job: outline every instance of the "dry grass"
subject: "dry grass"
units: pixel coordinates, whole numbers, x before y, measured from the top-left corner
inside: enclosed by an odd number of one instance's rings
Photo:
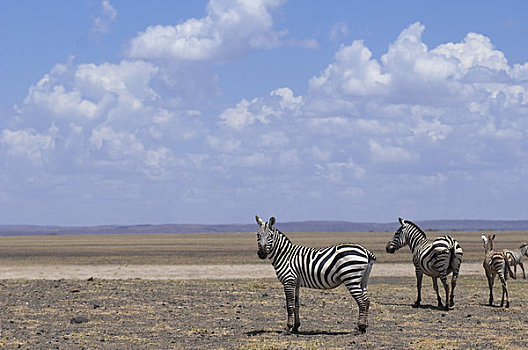
[[[256,238],[254,233],[218,233],[216,234],[168,234],[126,235],[75,235],[53,236],[8,236],[0,237],[0,264],[5,265],[62,264],[236,264],[267,263],[256,258]],[[406,246],[391,256],[385,252],[385,246],[392,236],[392,232],[330,232],[318,233],[309,232],[305,233],[286,233],[294,243],[317,247],[321,247],[343,242],[353,242],[363,245],[374,252],[378,257],[378,262],[411,262],[411,254]],[[459,240],[464,250],[464,260],[472,262],[482,261],[483,256],[480,232],[470,231],[459,231],[455,232],[427,232],[428,237],[433,238],[441,235],[448,234]],[[528,241],[528,233],[524,231],[498,231],[496,241],[497,249],[508,248],[516,248],[523,242]]]

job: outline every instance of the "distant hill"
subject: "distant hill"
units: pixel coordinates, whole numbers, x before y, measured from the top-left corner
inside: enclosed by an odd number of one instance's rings
[[[138,234],[161,233],[215,233],[238,232],[256,232],[257,224],[209,224],[162,224],[160,225],[124,225],[78,226],[66,227],[58,226],[0,225],[0,236],[15,235],[55,235],[78,234]],[[399,227],[397,221],[390,223],[362,223],[342,221],[302,221],[298,222],[289,222],[277,223],[276,227],[285,232],[372,232],[394,231]],[[480,231],[503,230],[528,230],[528,220],[507,221],[495,220],[429,220],[415,222],[424,230],[450,231],[463,230],[471,231],[476,230]]]

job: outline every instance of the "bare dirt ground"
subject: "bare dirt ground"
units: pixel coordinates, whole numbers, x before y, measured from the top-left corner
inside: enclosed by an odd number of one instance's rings
[[[276,276],[271,264],[240,264],[218,265],[60,265],[56,265],[0,266],[0,275],[2,279],[87,279],[91,277],[101,279],[129,279],[133,278],[146,279],[169,279],[174,280],[197,279],[239,279],[260,277],[258,278],[272,278]],[[414,266],[410,263],[395,263],[375,264],[370,275],[376,277],[392,276],[397,277],[407,277],[414,276]],[[482,263],[464,263],[461,268],[461,274],[466,275],[482,274]]]
[[[360,242],[379,255],[369,285],[371,298],[370,325],[366,334],[355,336],[357,306],[343,286],[329,291],[301,289],[301,333],[288,336],[280,334],[286,322],[283,290],[268,262],[256,258],[254,234],[182,235],[0,237],[0,348],[11,349],[255,349],[263,350],[304,349],[528,349],[528,313],[528,281],[521,279],[509,281],[511,308],[487,307],[488,289],[481,264],[482,248],[476,232],[455,232],[466,252],[456,292],[456,306],[449,312],[438,310],[430,278],[423,278],[423,308],[411,308],[416,292],[413,270],[408,249],[393,255],[384,253],[384,246],[392,233],[293,234],[294,242],[314,246],[322,246],[344,241]],[[515,247],[528,238],[527,232],[499,232],[498,248]],[[500,300],[500,283],[495,283],[496,306]]]
[[[0,324],[0,347],[8,349],[257,349],[265,350],[282,349],[526,349],[528,345],[528,317],[525,310],[528,304],[528,284],[526,280],[510,281],[511,308],[487,307],[487,288],[484,276],[468,276],[460,279],[456,294],[456,306],[448,312],[436,309],[436,302],[430,280],[424,280],[423,307],[416,309],[411,307],[415,294],[414,279],[407,277],[373,277],[369,285],[372,304],[369,318],[370,326],[365,335],[354,335],[358,308],[344,287],[328,291],[301,289],[301,333],[288,336],[280,334],[285,322],[284,296],[280,283],[274,279],[206,280],[142,280],[138,279],[116,280],[0,280],[0,301],[2,309]]]

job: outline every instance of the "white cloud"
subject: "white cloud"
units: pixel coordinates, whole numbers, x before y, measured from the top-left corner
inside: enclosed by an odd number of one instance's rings
[[[318,175],[327,180],[334,183],[349,183],[356,179],[362,178],[365,174],[365,169],[360,166],[356,165],[353,160],[349,159],[343,162],[328,162],[323,166],[318,164]]]
[[[284,33],[274,30],[272,12],[280,6],[283,1],[277,0],[239,0],[233,1],[211,0],[207,7],[207,13],[205,17],[199,19],[193,18],[175,26],[167,25],[151,26],[129,42],[128,57],[146,59],[195,60],[228,60],[249,49],[266,49],[280,45]]]
[[[247,126],[254,124],[257,121],[263,124],[269,123],[272,117],[280,118],[286,114],[291,115],[302,104],[302,96],[294,97],[293,92],[288,88],[280,88],[271,92],[268,98],[255,98],[250,101],[244,99],[238,103],[234,108],[228,108],[223,111],[219,117],[224,125],[236,130],[240,130]]]
[[[107,33],[110,29],[112,23],[115,22],[117,16],[117,12],[113,6],[112,6],[108,0],[103,0],[101,3],[102,10],[101,11],[101,15],[96,17],[93,24],[92,32],[96,34],[100,33],[102,34]]]
[[[378,94],[384,93],[386,87],[389,83],[391,78],[390,74],[384,74],[381,70],[381,66],[376,60],[372,59],[372,52],[360,41],[355,41],[349,46],[341,46],[335,56],[335,62],[329,65],[321,75],[310,80],[310,90],[314,93],[323,93],[332,95],[359,96]]]
[[[348,25],[344,22],[339,22],[335,24],[331,28],[330,32],[329,37],[332,42],[341,42],[343,38],[346,38],[348,34]]]
[[[425,135],[430,138],[433,142],[439,140],[445,139],[452,129],[452,127],[443,124],[437,119],[429,121],[422,119],[417,123],[417,125],[411,130],[418,135]]]
[[[369,143],[370,150],[374,161],[379,162],[392,162],[396,163],[409,161],[414,160],[416,156],[400,147],[396,146],[384,146],[374,140],[370,140]]]
[[[75,64],[71,57],[66,64],[58,64],[31,87],[24,101],[0,131],[0,160],[10,164],[29,163],[38,168],[27,175],[36,180],[44,173],[41,182],[51,193],[62,180],[64,192],[93,199],[109,189],[108,202],[119,196],[120,189],[127,193],[127,199],[144,205],[146,192],[153,209],[173,203],[177,212],[202,211],[213,203],[228,203],[222,213],[271,203],[280,192],[281,203],[273,202],[273,210],[308,210],[304,216],[333,215],[344,208],[357,207],[358,215],[378,210],[375,204],[365,203],[364,198],[376,198],[378,203],[412,189],[406,198],[409,202],[422,191],[463,194],[481,189],[477,184],[491,185],[505,177],[513,183],[526,175],[528,119],[528,63],[510,66],[502,52],[494,48],[490,39],[480,34],[470,33],[459,43],[446,43],[430,49],[422,40],[423,25],[416,23],[403,30],[382,56],[374,57],[365,43],[358,40],[340,47],[325,68],[306,83],[307,90],[296,94],[287,85],[274,89],[264,96],[243,96],[230,106],[219,103],[214,64],[231,59],[244,51],[291,44],[286,33],[274,29],[273,12],[283,3],[278,1],[226,1],[210,1],[205,18],[187,20],[178,25],[150,27],[131,41],[127,59],[117,63]],[[11,169],[9,175],[0,178],[2,188],[25,186]],[[320,212],[305,204],[315,199],[324,205]],[[9,190],[3,196],[8,201],[15,197]]]
[[[26,159],[34,165],[41,166],[45,160],[46,153],[51,152],[54,146],[54,135],[56,132],[56,128],[52,126],[48,132],[44,134],[37,133],[35,130],[27,129],[16,130],[14,131],[7,129],[2,130],[0,137],[0,143],[5,147],[7,155],[13,156],[19,158]]]
[[[88,118],[93,118],[97,115],[98,109],[96,104],[91,101],[84,99],[79,91],[75,90],[68,91],[63,85],[52,83],[49,75],[46,75],[35,85],[30,88],[29,93],[24,102],[25,105],[29,105],[46,110],[57,116],[68,117],[74,116]]]

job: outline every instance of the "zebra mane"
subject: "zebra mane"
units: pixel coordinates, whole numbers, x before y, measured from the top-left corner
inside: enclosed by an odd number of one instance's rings
[[[427,237],[425,233],[418,225],[413,222],[409,220],[405,220],[405,224],[406,223],[413,226],[415,228],[422,234],[423,234],[423,235],[426,239]]]
[[[273,232],[277,233],[280,236],[284,237],[284,239],[291,243],[291,240],[287,237],[288,236],[276,228],[274,227],[272,227]]]

